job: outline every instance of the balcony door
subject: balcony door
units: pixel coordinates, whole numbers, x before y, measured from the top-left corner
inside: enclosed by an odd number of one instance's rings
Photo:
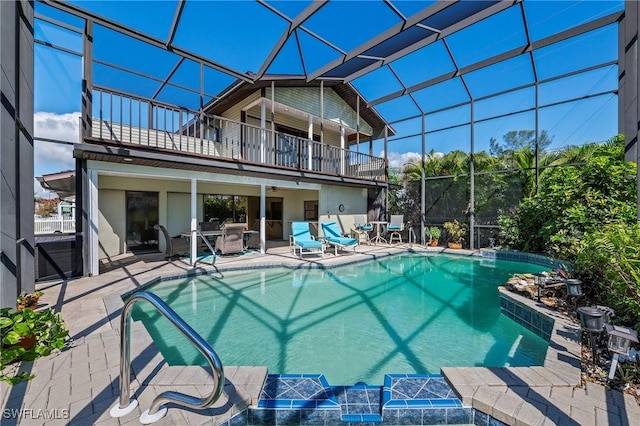
[[[152,252],[158,250],[158,234],[154,227],[159,221],[159,213],[158,192],[126,191],[126,226],[127,234],[126,238],[127,250],[136,253]]]

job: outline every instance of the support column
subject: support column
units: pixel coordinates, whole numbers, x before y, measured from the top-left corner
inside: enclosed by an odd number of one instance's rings
[[[313,157],[312,159],[313,151],[313,117],[310,113],[308,119],[308,137],[309,141],[307,149],[308,151],[308,162],[307,166],[308,170],[313,170]]]
[[[385,125],[384,130],[384,156],[385,176],[389,177],[388,176],[389,169],[388,162],[388,126]],[[387,186],[385,190],[385,205],[384,220],[389,220],[389,183],[387,180]]]
[[[198,239],[197,230],[197,180],[193,177],[191,180],[191,190],[190,194],[191,208],[190,233],[191,234],[190,243],[190,264],[193,265],[195,264],[197,256]],[[212,254],[215,256],[215,253]]]
[[[340,173],[343,177],[345,175],[346,167],[345,161],[346,157],[345,146],[345,129],[343,125],[341,123],[340,130],[340,145],[341,149],[340,164]]]
[[[9,2],[1,1],[0,6],[0,87],[2,102],[0,108],[0,303],[0,307],[14,306],[17,295],[23,292],[33,292],[35,283],[34,254],[35,249],[33,216],[34,212],[33,191],[34,174],[33,169],[33,50],[33,3],[25,1]]]
[[[263,183],[260,186],[260,250],[263,255],[266,251],[266,187]]]
[[[618,131],[625,136],[625,159],[640,164],[640,150],[638,144],[640,140],[640,73],[638,69],[638,64],[640,60],[638,38],[640,34],[640,4],[635,0],[626,0],[624,17],[619,24],[619,52],[618,56],[619,64],[618,68],[619,76],[618,105],[619,127]],[[638,187],[638,220],[640,220],[640,168],[637,175]]]
[[[423,112],[422,116],[421,141],[421,214],[420,219],[421,225],[420,229],[421,235],[421,240],[422,245],[426,245],[425,229],[426,229],[425,219],[426,213],[426,199],[425,166],[426,144],[426,116]]]
[[[475,121],[474,112],[474,100],[471,98],[470,109],[470,156],[471,154],[470,163],[470,168],[469,172],[470,176],[470,198],[469,202],[470,206],[469,230],[470,234],[470,248],[472,251],[475,247],[474,241],[475,231],[475,166],[474,162],[475,144],[474,119]]]
[[[88,271],[88,276],[95,276],[99,275],[99,239],[98,226],[99,220],[98,187],[98,172],[95,170],[87,170],[87,195],[88,225],[86,232],[88,240],[88,256],[89,260]]]
[[[266,156],[265,157],[266,139],[267,135],[266,134],[266,99],[263,98],[261,102],[261,113],[260,124],[261,128],[260,151],[260,162],[264,165]]]

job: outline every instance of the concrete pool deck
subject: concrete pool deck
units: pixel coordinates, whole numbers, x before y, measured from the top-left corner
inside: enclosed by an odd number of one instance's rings
[[[69,347],[60,353],[29,363],[23,363],[22,368],[36,375],[33,380],[10,387],[5,382],[0,382],[0,402],[3,409],[2,424],[42,425],[71,424],[102,424],[106,425],[137,424],[142,411],[148,409],[154,397],[165,390],[175,390],[198,396],[210,393],[212,380],[208,371],[199,367],[168,367],[143,327],[135,322],[132,327],[132,390],[140,404],[133,412],[119,419],[110,418],[109,410],[118,401],[119,392],[119,315],[122,304],[120,295],[141,286],[154,278],[187,274],[193,271],[192,267],[179,261],[168,262],[157,254],[121,258],[104,265],[100,276],[39,284],[38,288],[44,291],[40,306],[51,306],[61,312],[72,337]],[[444,368],[442,373],[465,406],[472,407],[506,424],[629,425],[639,424],[640,407],[630,395],[608,390],[602,386],[580,381],[580,325],[554,312],[549,311],[555,322],[544,367],[512,368]],[[199,411],[183,409],[170,404],[167,416],[154,424],[247,424],[247,415],[233,416],[256,404],[268,371],[263,367],[225,367],[225,395],[210,409]],[[215,264],[221,270],[265,266],[306,267],[319,264],[327,266],[370,259],[406,250],[408,244],[361,246],[354,253],[326,254],[324,258],[310,255],[298,260],[286,244],[268,248],[267,253],[219,258]],[[537,311],[545,309],[530,300],[519,298],[520,302]],[[212,271],[211,265],[199,264],[196,271]],[[425,249],[414,245],[416,251],[442,251],[442,249]],[[472,252],[456,250],[451,253],[472,255]]]

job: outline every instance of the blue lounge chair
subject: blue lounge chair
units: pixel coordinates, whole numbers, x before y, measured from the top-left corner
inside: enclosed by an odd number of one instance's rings
[[[295,254],[297,248],[299,251],[299,257],[302,258],[302,255],[306,253],[320,253],[324,258],[324,244],[314,239],[310,232],[308,222],[292,222],[292,246]]]
[[[354,253],[359,241],[355,238],[345,237],[342,235],[338,226],[335,222],[327,222],[322,224],[322,228],[324,236],[326,242],[334,247],[336,256],[338,253],[338,249],[344,249],[353,247]]]

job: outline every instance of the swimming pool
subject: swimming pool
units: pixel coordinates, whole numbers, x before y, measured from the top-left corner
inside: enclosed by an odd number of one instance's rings
[[[442,255],[405,254],[374,261],[327,269],[273,269],[249,270],[159,282],[147,288],[159,296],[212,345],[225,365],[267,365],[270,373],[323,373],[330,384],[352,384],[358,382],[381,385],[385,373],[438,373],[443,366],[527,366],[543,364],[548,342],[500,313],[498,287],[514,273],[543,271],[543,267],[526,263],[498,260],[487,261],[480,258]],[[168,362],[173,365],[204,364],[204,360],[186,340],[146,304],[137,304],[134,310],[134,319],[141,319]]]

